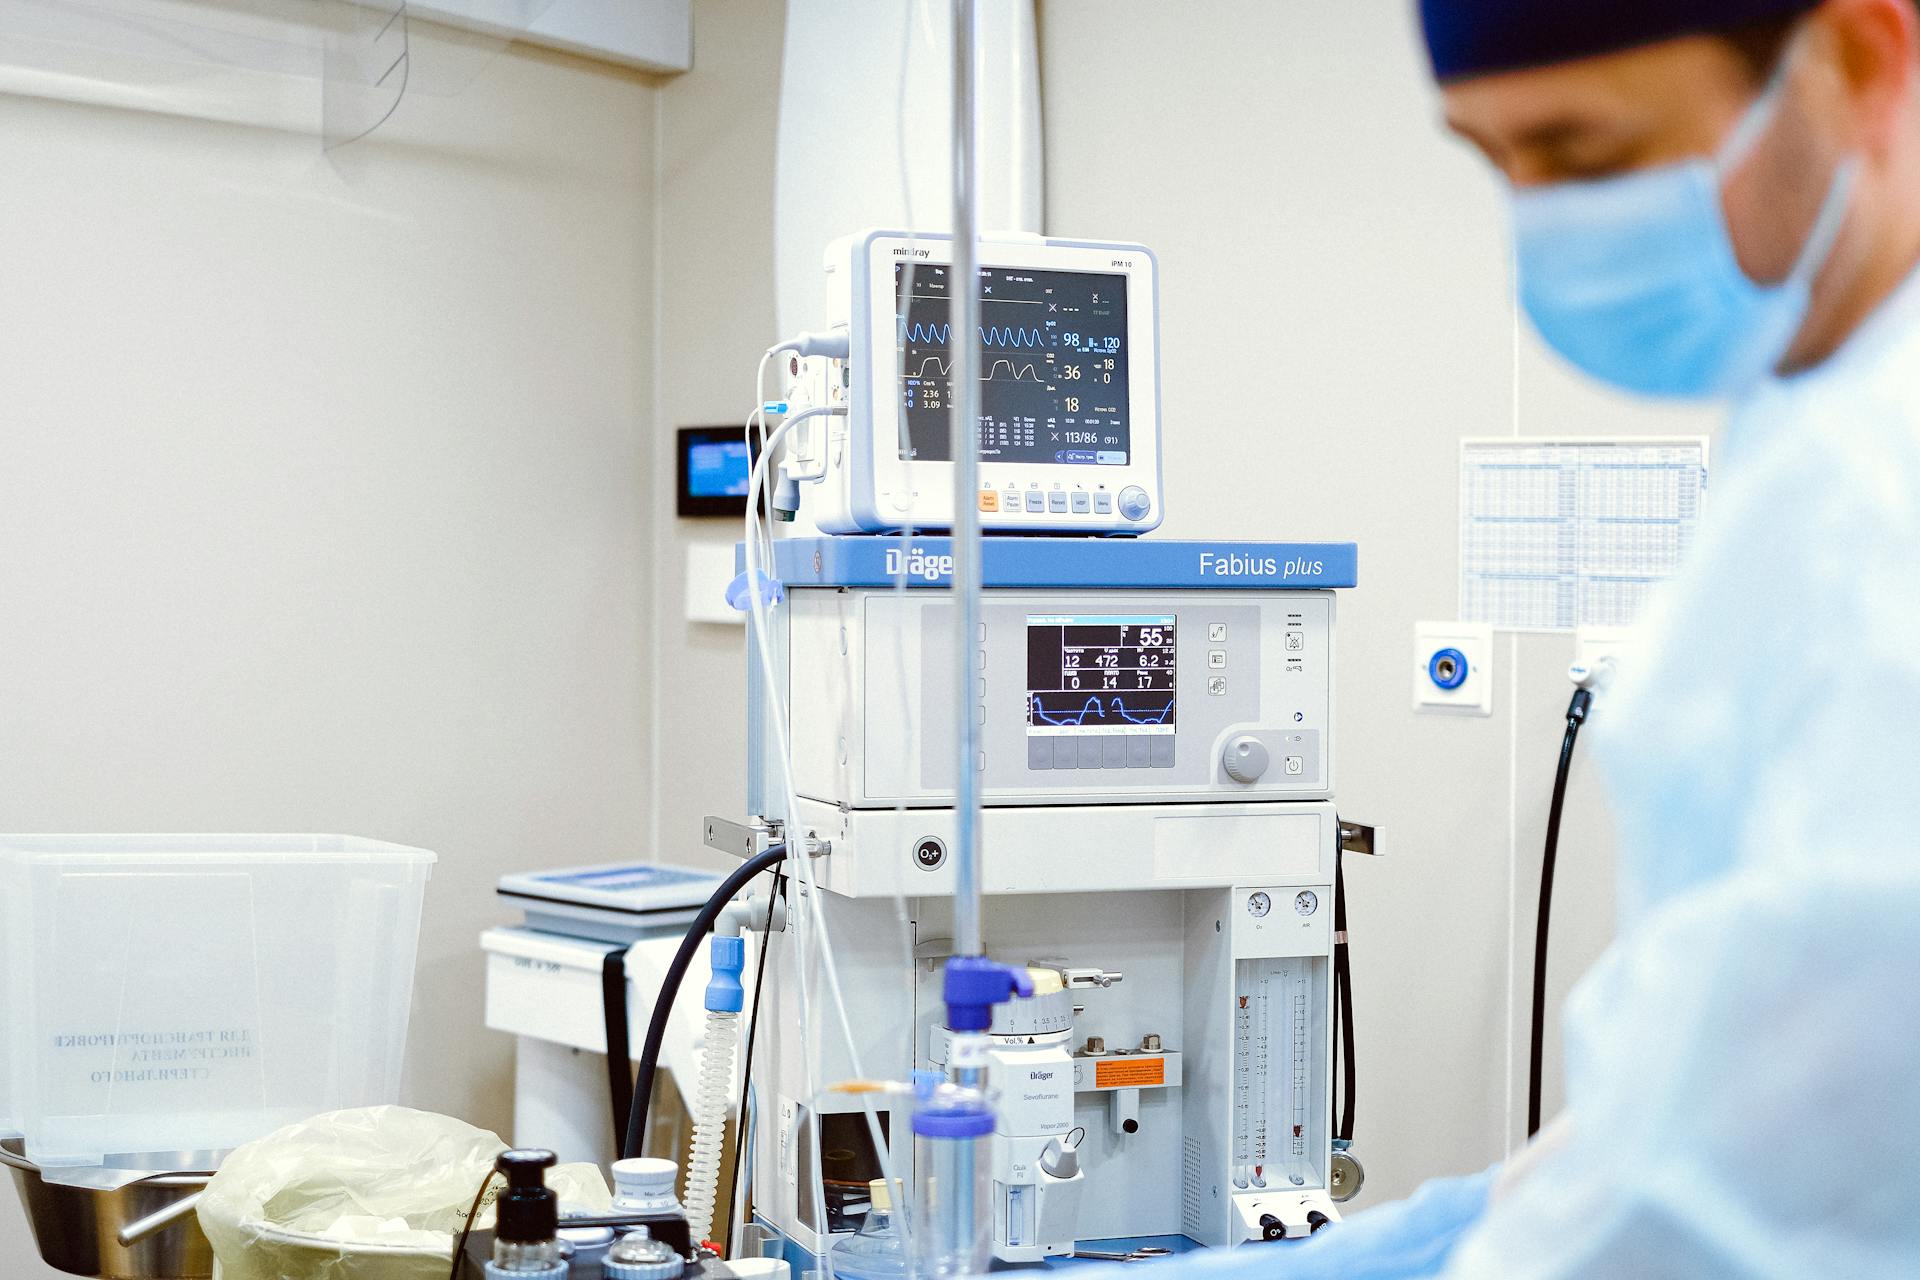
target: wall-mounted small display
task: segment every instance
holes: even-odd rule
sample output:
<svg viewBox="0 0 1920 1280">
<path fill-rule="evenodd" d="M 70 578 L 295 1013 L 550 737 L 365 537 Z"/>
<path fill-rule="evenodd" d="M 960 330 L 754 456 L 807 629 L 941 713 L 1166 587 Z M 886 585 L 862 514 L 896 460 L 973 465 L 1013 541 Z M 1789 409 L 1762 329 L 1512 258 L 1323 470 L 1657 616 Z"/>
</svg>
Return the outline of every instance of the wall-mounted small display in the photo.
<svg viewBox="0 0 1920 1280">
<path fill-rule="evenodd" d="M 677 431 L 677 514 L 682 517 L 727 516 L 739 518 L 744 515 L 753 459 L 740 426 L 685 427 Z"/>
</svg>

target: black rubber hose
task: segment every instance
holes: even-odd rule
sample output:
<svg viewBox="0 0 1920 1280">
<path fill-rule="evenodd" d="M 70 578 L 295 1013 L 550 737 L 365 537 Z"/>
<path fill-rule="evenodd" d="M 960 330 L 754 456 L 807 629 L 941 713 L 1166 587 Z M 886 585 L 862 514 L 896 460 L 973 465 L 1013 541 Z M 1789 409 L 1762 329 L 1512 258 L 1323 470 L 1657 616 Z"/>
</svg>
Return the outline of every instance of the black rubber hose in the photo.
<svg viewBox="0 0 1920 1280">
<path fill-rule="evenodd" d="M 1335 966 L 1335 991 L 1336 1020 L 1339 1024 L 1343 1098 L 1335 1136 L 1346 1141 L 1352 1141 L 1357 1077 L 1350 955 L 1347 937 L 1347 916 L 1342 855 L 1336 850 L 1336 871 L 1334 892 Z"/>
<path fill-rule="evenodd" d="M 739 1198 L 739 1180 L 746 1176 L 748 1169 L 746 1154 L 748 1141 L 747 1120 L 752 1083 L 751 1077 L 760 1013 L 760 1006 L 769 954 L 773 919 L 770 911 L 767 929 L 762 934 L 741 1073 L 741 1089 L 738 1103 L 734 1153 L 734 1185 L 729 1189 L 727 1223 L 728 1237 L 724 1242 L 729 1257 L 733 1248 L 731 1233 L 733 1226 L 731 1207 Z M 786 876 L 776 868 L 774 888 L 770 896 L 771 910 L 777 910 L 787 891 Z"/>
<path fill-rule="evenodd" d="M 624 1158 L 638 1157 L 642 1152 L 655 1073 L 671 1010 L 693 956 L 729 902 L 757 876 L 777 867 L 787 857 L 787 846 L 783 841 L 742 862 L 719 886 L 690 925 L 665 974 L 660 989 L 655 998 L 635 1076 L 627 1129 L 622 1154 Z"/>
<path fill-rule="evenodd" d="M 1559 834 L 1570 767 L 1577 736 L 1591 704 L 1592 693 L 1585 689 L 1577 689 L 1567 711 L 1567 725 L 1560 752 L 1551 799 L 1542 865 L 1536 926 L 1530 1038 L 1527 1136 L 1531 1139 L 1540 1129 L 1541 1117 L 1544 1031 L 1551 906 Z"/>
<path fill-rule="evenodd" d="M 623 1144 L 627 1133 L 633 1083 L 625 964 L 626 948 L 615 946 L 604 958 L 602 972 L 602 1003 L 612 1120 L 616 1148 Z"/>
</svg>

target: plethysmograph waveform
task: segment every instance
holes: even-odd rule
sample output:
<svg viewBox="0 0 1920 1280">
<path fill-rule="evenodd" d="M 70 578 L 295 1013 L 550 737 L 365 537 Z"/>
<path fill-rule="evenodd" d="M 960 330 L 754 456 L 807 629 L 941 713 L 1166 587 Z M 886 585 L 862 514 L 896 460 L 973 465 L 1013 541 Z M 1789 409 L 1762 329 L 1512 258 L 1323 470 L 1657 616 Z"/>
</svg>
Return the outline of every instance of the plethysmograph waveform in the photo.
<svg viewBox="0 0 1920 1280">
<path fill-rule="evenodd" d="M 1098 696 L 1090 696 L 1078 710 L 1050 713 L 1045 707 L 1040 694 L 1032 694 L 1031 701 L 1034 720 L 1039 723 L 1058 726 L 1083 726 L 1091 715 L 1102 721 L 1112 715 L 1132 724 L 1165 724 L 1174 707 L 1173 701 L 1158 710 L 1130 709 L 1121 698 L 1114 697 L 1104 709 Z"/>
<path fill-rule="evenodd" d="M 1042 329 L 1027 329 L 1014 326 L 978 326 L 978 331 L 983 346 L 1007 348 L 1036 347 L 1041 345 L 1045 335 Z M 915 323 L 909 324 L 903 321 L 899 323 L 901 340 L 908 343 L 931 345 L 945 345 L 949 343 L 951 328 L 950 324 Z"/>
<path fill-rule="evenodd" d="M 980 377 L 980 381 L 1010 380 L 1041 382 L 1035 365 L 1031 363 L 1016 365 L 1012 360 L 1000 359 L 994 361 L 985 374 Z M 925 357 L 914 377 L 944 376 L 950 373 L 950 362 L 937 357 Z M 1006 371 L 1004 375 L 999 374 L 1003 366 Z"/>
</svg>

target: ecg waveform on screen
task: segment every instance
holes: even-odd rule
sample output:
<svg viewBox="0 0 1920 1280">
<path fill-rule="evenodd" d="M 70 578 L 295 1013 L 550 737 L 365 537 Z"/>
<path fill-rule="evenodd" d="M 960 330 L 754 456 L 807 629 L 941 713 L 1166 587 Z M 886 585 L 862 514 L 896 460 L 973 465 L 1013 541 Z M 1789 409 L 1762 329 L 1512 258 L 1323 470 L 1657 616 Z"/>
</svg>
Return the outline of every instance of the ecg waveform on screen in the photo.
<svg viewBox="0 0 1920 1280">
<path fill-rule="evenodd" d="M 1045 338 L 1044 330 L 1037 328 L 1029 329 L 1013 326 L 979 326 L 977 330 L 984 346 L 1006 348 L 1039 347 Z M 909 344 L 945 345 L 950 342 L 951 325 L 942 323 L 902 322 L 900 326 L 901 339 Z"/>
<path fill-rule="evenodd" d="M 1105 707 L 1097 696 L 1088 697 L 1078 710 L 1048 711 L 1040 695 L 1034 693 L 1031 697 L 1034 723 L 1059 726 L 1084 726 L 1091 715 L 1103 723 L 1112 715 L 1128 723 L 1138 725 L 1165 724 L 1175 705 L 1172 701 L 1156 710 L 1128 707 L 1122 698 L 1113 697 Z"/>
</svg>

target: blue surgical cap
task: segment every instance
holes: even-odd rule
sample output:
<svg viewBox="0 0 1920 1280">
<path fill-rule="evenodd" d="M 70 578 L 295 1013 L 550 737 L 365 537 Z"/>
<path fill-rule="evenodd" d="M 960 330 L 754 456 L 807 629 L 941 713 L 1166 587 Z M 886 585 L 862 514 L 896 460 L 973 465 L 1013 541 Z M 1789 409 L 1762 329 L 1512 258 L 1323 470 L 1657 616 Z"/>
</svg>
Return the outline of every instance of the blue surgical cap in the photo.
<svg viewBox="0 0 1920 1280">
<path fill-rule="evenodd" d="M 1691 34 L 1724 30 L 1747 23 L 1793 16 L 1816 7 L 1820 0 L 1420 0 L 1421 15 L 1435 75 L 1441 82 L 1601 55 Z"/>
</svg>

